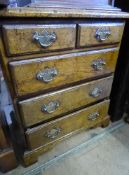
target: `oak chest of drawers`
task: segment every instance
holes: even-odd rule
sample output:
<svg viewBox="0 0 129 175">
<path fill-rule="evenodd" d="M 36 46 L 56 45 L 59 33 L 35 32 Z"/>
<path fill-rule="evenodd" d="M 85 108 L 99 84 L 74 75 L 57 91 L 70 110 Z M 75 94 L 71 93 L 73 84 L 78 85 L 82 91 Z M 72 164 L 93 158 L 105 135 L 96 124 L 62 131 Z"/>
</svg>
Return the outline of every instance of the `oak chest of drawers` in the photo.
<svg viewBox="0 0 129 175">
<path fill-rule="evenodd" d="M 66 9 L 57 11 L 46 9 L 40 9 L 40 14 L 37 9 L 25 8 L 21 9 L 11 9 L 0 13 L 1 19 L 1 36 L 0 40 L 2 65 L 4 73 L 12 98 L 17 125 L 22 133 L 20 137 L 23 143 L 24 151 L 22 157 L 26 166 L 35 162 L 40 154 L 48 150 L 54 145 L 64 138 L 80 130 L 108 124 L 109 120 L 108 111 L 110 100 L 109 98 L 113 80 L 114 73 L 125 23 L 125 18 L 129 18 L 128 14 L 115 10 L 110 11 L 90 10 L 72 10 Z M 6 17 L 10 17 L 10 22 Z"/>
</svg>

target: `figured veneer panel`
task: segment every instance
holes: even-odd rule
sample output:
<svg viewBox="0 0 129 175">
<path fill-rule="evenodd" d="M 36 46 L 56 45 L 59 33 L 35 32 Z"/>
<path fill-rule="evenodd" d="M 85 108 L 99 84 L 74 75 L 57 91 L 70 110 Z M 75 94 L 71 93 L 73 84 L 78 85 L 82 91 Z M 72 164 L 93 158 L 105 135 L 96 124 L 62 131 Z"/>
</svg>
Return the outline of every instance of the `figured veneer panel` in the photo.
<svg viewBox="0 0 129 175">
<path fill-rule="evenodd" d="M 94 126 L 102 121 L 108 114 L 109 100 L 106 100 L 102 102 L 87 108 L 85 108 L 69 115 L 62 117 L 64 118 L 57 119 L 55 120 L 31 129 L 28 129 L 26 132 L 26 138 L 30 149 L 34 149 L 46 144 L 50 143 L 66 135 L 74 132 L 83 128 L 89 128 Z"/>
<path fill-rule="evenodd" d="M 78 37 L 78 41 L 77 43 L 78 47 L 88 47 L 100 45 L 105 45 L 110 44 L 117 43 L 121 42 L 121 40 L 124 28 L 124 22 L 110 22 L 106 21 L 108 22 L 90 22 L 79 24 Z"/>
<path fill-rule="evenodd" d="M 86 83 L 71 87 L 72 88 L 66 88 L 62 90 L 57 91 L 38 96 L 25 100 L 19 102 L 20 112 L 22 119 L 24 122 L 24 126 L 28 127 L 30 126 L 49 119 L 52 118 L 54 119 L 55 116 L 58 116 L 71 111 L 87 105 L 88 104 L 95 102 L 102 99 L 106 98 L 110 95 L 110 91 L 112 86 L 113 76 L 112 76 L 105 78 Z"/>
<path fill-rule="evenodd" d="M 76 34 L 76 25 L 72 24 L 49 24 L 47 25 L 4 25 L 3 28 L 4 37 L 4 41 L 6 48 L 7 54 L 10 55 L 22 54 L 31 53 L 42 53 L 47 51 L 47 52 L 55 50 L 59 50 L 75 48 Z M 37 41 L 36 39 L 37 37 Z"/>
<path fill-rule="evenodd" d="M 111 49 L 107 49 L 95 51 L 82 52 L 56 56 L 47 57 L 28 60 L 10 62 L 9 67 L 10 65 L 12 80 L 13 78 L 13 83 L 17 96 L 27 95 L 28 94 L 50 89 L 50 88 L 54 88 L 60 86 L 65 85 L 83 80 L 85 80 L 89 78 L 95 78 L 114 72 L 117 59 L 118 55 L 119 48 L 113 48 Z M 53 70 L 58 74 L 54 77 L 53 76 Z M 37 79 L 37 75 L 41 74 L 40 79 L 41 77 L 41 80 Z M 97 60 L 97 65 L 98 69 L 96 71 L 95 65 Z M 44 81 L 49 78 L 50 81 L 46 82 Z"/>
</svg>

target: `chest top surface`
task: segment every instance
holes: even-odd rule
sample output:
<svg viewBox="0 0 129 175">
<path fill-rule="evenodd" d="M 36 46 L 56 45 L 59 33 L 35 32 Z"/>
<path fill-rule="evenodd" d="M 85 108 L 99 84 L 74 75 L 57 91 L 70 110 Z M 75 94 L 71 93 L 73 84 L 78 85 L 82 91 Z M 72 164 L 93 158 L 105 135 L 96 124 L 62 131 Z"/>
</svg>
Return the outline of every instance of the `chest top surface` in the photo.
<svg viewBox="0 0 129 175">
<path fill-rule="evenodd" d="M 75 0 L 32 0 L 34 1 L 30 0 L 23 1 L 19 0 L 13 0 L 13 2 L 15 1 L 17 5 L 11 5 L 11 1 L 10 0 L 10 5 L 6 8 L 0 10 L 0 17 L 2 18 L 6 17 L 10 17 L 29 18 L 78 18 L 129 18 L 129 14 L 121 11 L 119 8 L 113 6 L 113 1 L 111 0 L 91 0 L 93 1 L 87 0 L 79 0 L 81 1 Z"/>
</svg>

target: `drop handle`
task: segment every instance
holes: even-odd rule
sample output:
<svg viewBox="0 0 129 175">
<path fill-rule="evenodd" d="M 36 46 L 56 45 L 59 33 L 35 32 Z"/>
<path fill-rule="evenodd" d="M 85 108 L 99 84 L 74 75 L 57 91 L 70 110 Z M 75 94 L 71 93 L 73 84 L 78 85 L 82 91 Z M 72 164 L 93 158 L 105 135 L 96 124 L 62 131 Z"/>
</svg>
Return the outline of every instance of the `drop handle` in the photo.
<svg viewBox="0 0 129 175">
<path fill-rule="evenodd" d="M 100 42 L 107 40 L 111 34 L 111 33 L 110 29 L 106 28 L 100 28 L 96 30 L 95 38 Z"/>
<path fill-rule="evenodd" d="M 93 121 L 97 119 L 100 115 L 98 112 L 94 112 L 96 113 L 93 113 L 88 116 L 88 120 Z"/>
<path fill-rule="evenodd" d="M 55 32 L 49 32 L 45 30 L 41 32 L 42 33 L 36 32 L 33 34 L 33 39 L 35 42 L 36 40 L 38 44 L 39 43 L 41 47 L 46 48 L 47 48 L 53 45 L 53 43 L 57 40 L 57 36 Z"/>
<path fill-rule="evenodd" d="M 41 108 L 41 110 L 42 112 L 50 114 L 55 112 L 57 109 L 58 107 L 59 109 L 60 103 L 57 99 L 56 101 L 52 101 L 46 104 L 43 104 Z"/>
<path fill-rule="evenodd" d="M 61 128 L 54 128 L 50 130 L 45 133 L 45 137 L 49 138 L 50 139 L 54 139 L 58 137 L 61 131 Z"/>
<path fill-rule="evenodd" d="M 101 59 L 97 59 L 93 61 L 91 67 L 92 65 L 92 67 L 95 71 L 99 71 L 104 69 L 104 67 L 106 64 L 105 60 Z"/>
<path fill-rule="evenodd" d="M 58 74 L 58 70 L 55 68 L 46 68 L 42 71 L 39 71 L 36 75 L 36 79 L 45 83 L 48 83 L 52 81 Z"/>
<path fill-rule="evenodd" d="M 103 90 L 97 87 L 96 87 L 88 94 L 91 96 L 95 98 L 100 96 L 102 94 Z"/>
</svg>

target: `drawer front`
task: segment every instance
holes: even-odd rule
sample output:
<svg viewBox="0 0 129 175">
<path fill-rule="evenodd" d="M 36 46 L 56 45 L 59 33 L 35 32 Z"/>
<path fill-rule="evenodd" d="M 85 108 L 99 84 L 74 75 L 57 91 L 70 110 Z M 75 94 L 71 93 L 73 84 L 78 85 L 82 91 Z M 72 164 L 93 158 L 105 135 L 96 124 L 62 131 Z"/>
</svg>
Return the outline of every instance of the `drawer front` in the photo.
<svg viewBox="0 0 129 175">
<path fill-rule="evenodd" d="M 26 132 L 26 138 L 30 149 L 34 149 L 38 147 L 46 144 L 65 136 L 78 130 L 84 128 L 88 128 L 92 127 L 97 124 L 101 122 L 107 114 L 109 105 L 109 101 L 107 100 L 103 102 L 102 102 L 90 107 L 86 108 L 75 113 L 73 113 L 64 117 L 45 124 L 34 128 L 32 129 L 28 129 Z"/>
<path fill-rule="evenodd" d="M 110 44 L 119 43 L 121 40 L 123 32 L 124 27 L 124 23 L 122 22 L 118 23 L 104 22 L 106 23 L 100 22 L 96 22 L 94 23 L 91 22 L 87 23 L 79 24 L 78 37 L 78 44 L 77 42 L 78 47 L 87 47 L 100 45 L 105 44 Z"/>
<path fill-rule="evenodd" d="M 86 105 L 97 101 L 98 100 L 103 99 L 109 96 L 110 95 L 111 85 L 112 87 L 113 76 L 106 78 L 94 81 L 69 88 L 64 89 L 56 92 L 43 95 L 19 102 L 20 112 L 21 110 L 21 116 L 24 122 L 24 125 L 28 127 L 32 125 L 49 119 L 58 116 L 63 115 L 66 113 L 79 108 L 82 107 L 86 106 Z"/>
<path fill-rule="evenodd" d="M 69 25 L 61 24 L 59 25 L 7 25 L 3 26 L 4 37 L 4 41 L 8 55 L 12 55 L 19 54 L 42 52 L 55 50 L 62 49 L 68 49 L 73 48 L 75 47 L 76 33 L 76 25 Z"/>
<path fill-rule="evenodd" d="M 14 83 L 16 94 L 19 96 L 40 91 L 51 89 L 56 87 L 65 85 L 83 80 L 90 78 L 98 77 L 104 75 L 114 72 L 118 54 L 118 50 L 117 48 L 115 49 L 107 49 L 99 51 L 93 51 L 78 53 L 64 55 L 42 58 L 30 60 L 18 61 L 11 62 L 10 65 L 12 76 Z"/>
</svg>

